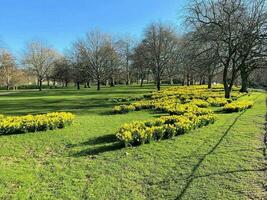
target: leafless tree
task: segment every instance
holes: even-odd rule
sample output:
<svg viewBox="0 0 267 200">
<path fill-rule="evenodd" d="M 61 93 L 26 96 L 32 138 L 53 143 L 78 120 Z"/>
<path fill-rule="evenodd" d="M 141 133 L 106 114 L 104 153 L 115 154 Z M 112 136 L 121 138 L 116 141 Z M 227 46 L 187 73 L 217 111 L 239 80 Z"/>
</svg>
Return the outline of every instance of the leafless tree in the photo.
<svg viewBox="0 0 267 200">
<path fill-rule="evenodd" d="M 53 77 L 55 81 L 54 80 L 54 84 L 56 80 L 62 83 L 62 86 L 67 87 L 72 78 L 71 63 L 70 64 L 69 60 L 62 56 L 62 57 L 57 60 L 54 65 L 52 73 L 52 77 Z"/>
<path fill-rule="evenodd" d="M 133 39 L 129 37 L 125 37 L 120 39 L 116 42 L 116 44 L 118 47 L 118 53 L 120 60 L 121 67 L 121 71 L 123 74 L 123 79 L 125 76 L 125 81 L 126 85 L 129 85 L 131 82 L 132 68 L 131 57 L 133 53 L 133 50 L 135 46 L 135 43 Z"/>
<path fill-rule="evenodd" d="M 225 98 L 230 98 L 232 87 L 242 68 L 246 68 L 250 65 L 244 65 L 248 61 L 248 57 L 252 56 L 251 51 L 255 46 L 248 43 L 248 40 L 253 33 L 259 29 L 263 29 L 263 25 L 254 26 L 250 26 L 249 23 L 254 24 L 257 17 L 252 16 L 258 16 L 258 12 L 262 13 L 264 9 L 264 0 L 218 0 L 214 1 L 210 0 L 195 0 L 193 4 L 190 8 L 190 12 L 187 19 L 193 27 L 196 32 L 201 36 L 201 40 L 211 44 L 216 53 L 216 55 L 220 64 L 223 68 L 223 81 L 225 92 Z M 259 39 L 259 35 L 257 35 L 255 40 Z"/>
<path fill-rule="evenodd" d="M 42 84 L 49 70 L 51 69 L 58 57 L 58 55 L 55 50 L 49 47 L 45 44 L 41 42 L 34 41 L 34 42 L 29 43 L 26 48 L 24 57 L 23 58 L 22 63 L 27 67 L 34 73 L 37 78 L 40 92 L 42 89 Z"/>
<path fill-rule="evenodd" d="M 16 66 L 15 58 L 14 57 L 11 53 L 6 50 L 2 49 L 1 51 L 0 49 L 0 80 L 6 87 L 8 91 L 13 82 L 15 82 L 17 71 L 18 73 L 18 70 Z"/>
<path fill-rule="evenodd" d="M 241 92 L 248 92 L 248 82 L 250 74 L 255 70 L 261 68 L 267 68 L 267 14 L 266 5 L 264 0 L 256 0 L 248 4 L 245 11 L 242 22 L 243 26 L 242 33 L 239 40 L 243 41 L 240 46 L 238 50 L 238 54 L 240 55 L 240 72 L 242 83 Z"/>
<path fill-rule="evenodd" d="M 91 31 L 93 32 L 87 33 L 86 38 L 75 43 L 75 47 L 79 53 L 80 57 L 81 57 L 81 61 L 89 77 L 97 82 L 97 90 L 100 90 L 101 83 L 107 80 L 112 77 L 113 72 L 115 64 L 117 61 L 117 54 L 111 39 L 109 36 L 98 31 Z"/>
<path fill-rule="evenodd" d="M 143 41 L 142 42 L 144 46 L 147 53 L 145 54 L 147 60 L 149 60 L 149 65 L 154 76 L 158 90 L 160 90 L 161 81 L 166 69 L 171 63 L 171 62 L 175 56 L 177 45 L 177 37 L 175 32 L 172 27 L 159 23 L 157 24 L 154 23 L 149 26 L 145 31 L 145 37 Z"/>
<path fill-rule="evenodd" d="M 147 77 L 150 70 L 150 61 L 148 60 L 148 56 L 145 55 L 149 52 L 146 52 L 146 47 L 145 49 L 144 44 L 140 43 L 134 50 L 132 57 L 131 55 L 131 59 L 133 62 L 133 72 L 137 79 L 140 80 L 140 85 L 142 88 L 145 78 Z"/>
</svg>

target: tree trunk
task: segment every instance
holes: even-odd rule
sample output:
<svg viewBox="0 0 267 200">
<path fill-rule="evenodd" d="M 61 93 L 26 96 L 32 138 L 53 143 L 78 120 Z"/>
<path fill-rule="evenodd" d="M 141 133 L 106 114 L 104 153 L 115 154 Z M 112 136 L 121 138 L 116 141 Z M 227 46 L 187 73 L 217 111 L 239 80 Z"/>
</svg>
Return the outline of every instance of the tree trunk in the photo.
<svg viewBox="0 0 267 200">
<path fill-rule="evenodd" d="M 244 92 L 248 93 L 248 77 L 247 73 L 243 72 L 242 71 L 241 69 L 241 87 L 240 92 Z"/>
<path fill-rule="evenodd" d="M 114 87 L 115 86 L 115 82 L 113 77 L 111 77 L 110 82 L 110 87 Z"/>
<path fill-rule="evenodd" d="M 190 85 L 194 85 L 194 79 L 192 75 L 190 77 Z"/>
<path fill-rule="evenodd" d="M 127 72 L 126 85 L 129 85 L 130 83 L 130 76 L 128 72 Z"/>
<path fill-rule="evenodd" d="M 225 87 L 225 98 L 230 98 L 231 96 L 230 97 L 231 90 L 229 86 Z"/>
<path fill-rule="evenodd" d="M 208 77 L 208 89 L 211 89 L 212 85 L 212 76 L 210 74 Z"/>
<path fill-rule="evenodd" d="M 203 76 L 200 76 L 199 79 L 199 85 L 202 85 L 203 81 Z"/>
<path fill-rule="evenodd" d="M 157 90 L 160 91 L 160 83 L 161 85 L 160 81 L 160 77 L 157 77 L 156 83 L 157 87 Z"/>
<path fill-rule="evenodd" d="M 42 80 L 40 78 L 39 83 L 39 91 L 42 91 Z"/>
<path fill-rule="evenodd" d="M 142 88 L 143 84 L 144 79 L 142 77 L 140 85 Z"/>
<path fill-rule="evenodd" d="M 97 83 L 97 90 L 100 90 L 100 80 L 98 78 Z"/>
<path fill-rule="evenodd" d="M 88 81 L 86 82 L 87 88 L 91 88 L 90 83 L 90 81 Z"/>
<path fill-rule="evenodd" d="M 231 94 L 229 93 L 231 93 L 231 89 L 228 84 L 227 81 L 228 68 L 226 67 L 224 67 L 223 76 L 223 82 L 225 94 L 225 98 L 230 98 Z"/>
<path fill-rule="evenodd" d="M 173 79 L 174 78 L 170 77 L 170 85 L 173 85 Z"/>
<path fill-rule="evenodd" d="M 80 90 L 80 82 L 78 82 L 76 83 L 77 87 L 77 90 Z"/>
<path fill-rule="evenodd" d="M 190 84 L 190 77 L 188 73 L 186 77 L 187 77 L 187 86 L 191 85 Z"/>
<path fill-rule="evenodd" d="M 225 98 L 230 98 L 231 96 L 231 89 L 232 89 L 231 85 L 228 85 L 226 78 L 225 80 L 224 78 L 223 82 L 225 94 Z"/>
<path fill-rule="evenodd" d="M 47 79 L 47 85 L 50 86 L 50 80 L 48 76 Z"/>
</svg>

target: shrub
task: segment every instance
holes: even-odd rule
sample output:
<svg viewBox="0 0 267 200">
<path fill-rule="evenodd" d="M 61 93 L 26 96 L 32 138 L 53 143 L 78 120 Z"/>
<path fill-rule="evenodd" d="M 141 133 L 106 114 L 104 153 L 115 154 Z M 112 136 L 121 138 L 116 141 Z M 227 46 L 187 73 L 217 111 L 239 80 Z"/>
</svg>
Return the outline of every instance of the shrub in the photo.
<svg viewBox="0 0 267 200">
<path fill-rule="evenodd" d="M 253 102 L 251 101 L 237 101 L 239 102 L 234 102 L 227 104 L 223 107 L 223 111 L 224 111 L 228 113 L 234 112 L 238 112 L 243 110 L 251 108 L 253 106 Z"/>
<path fill-rule="evenodd" d="M 72 124 L 73 121 L 75 117 L 73 114 L 65 112 L 53 112 L 55 113 L 51 113 L 39 115 L 14 116 L 3 116 L 0 120 L 0 135 L 12 134 L 21 133 L 31 132 L 42 131 L 51 130 L 59 128 L 63 128 L 68 125 Z"/>
</svg>

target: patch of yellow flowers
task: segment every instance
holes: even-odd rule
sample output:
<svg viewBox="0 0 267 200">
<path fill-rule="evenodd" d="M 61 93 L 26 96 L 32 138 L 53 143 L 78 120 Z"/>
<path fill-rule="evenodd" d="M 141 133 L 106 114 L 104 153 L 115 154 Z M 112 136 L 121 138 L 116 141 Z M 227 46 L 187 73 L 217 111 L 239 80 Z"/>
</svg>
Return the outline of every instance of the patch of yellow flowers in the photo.
<svg viewBox="0 0 267 200">
<path fill-rule="evenodd" d="M 208 103 L 213 106 L 224 106 L 226 104 L 231 102 L 231 99 L 222 98 L 218 97 L 213 98 L 209 97 L 207 100 Z"/>
<path fill-rule="evenodd" d="M 182 86 L 172 87 L 156 92 L 144 96 L 145 99 L 126 105 L 115 106 L 113 109 L 113 113 L 126 113 L 130 111 L 137 111 L 143 109 L 152 109 L 168 113 L 171 115 L 152 120 L 141 122 L 136 121 L 128 124 L 124 124 L 119 130 L 116 135 L 119 140 L 125 143 L 126 146 L 131 145 L 138 145 L 150 142 L 174 137 L 174 136 L 186 133 L 192 129 L 202 127 L 214 122 L 215 118 L 212 110 L 207 107 L 213 106 L 224 106 L 222 110 L 229 112 L 235 112 L 252 107 L 252 102 L 245 101 L 241 102 L 231 102 L 242 96 L 243 94 L 238 92 L 238 88 L 234 88 L 232 95 L 233 99 L 228 99 L 224 98 L 223 85 L 218 85 L 211 90 L 207 90 L 207 86 Z"/>
<path fill-rule="evenodd" d="M 154 92 L 148 95 L 144 95 L 146 99 L 134 102 L 128 105 L 123 105 L 115 106 L 112 111 L 116 114 L 123 114 L 127 113 L 131 111 L 138 111 L 144 109 L 154 109 L 160 111 L 166 112 L 170 112 L 174 111 L 177 107 L 179 105 L 191 103 L 187 105 L 194 107 L 195 106 L 202 108 L 206 108 L 209 106 L 223 106 L 240 97 L 245 94 L 239 93 L 236 89 L 232 93 L 232 99 L 228 99 L 224 98 L 224 93 L 222 85 L 218 85 L 212 90 L 208 90 L 206 86 L 180 86 L 172 87 L 162 90 L 158 92 Z"/>
<path fill-rule="evenodd" d="M 242 100 L 244 101 L 237 101 L 224 105 L 223 110 L 224 111 L 229 113 L 232 112 L 238 112 L 252 107 L 253 106 L 253 102 L 252 101 L 248 101 Z"/>
<path fill-rule="evenodd" d="M 42 131 L 51 130 L 59 128 L 63 128 L 68 125 L 72 124 L 73 121 L 75 117 L 76 116 L 71 113 L 65 112 L 54 112 L 52 113 L 36 115 L 14 116 L 8 116 L 0 115 L 0 135 L 31 132 Z"/>
<path fill-rule="evenodd" d="M 188 132 L 193 129 L 205 126 L 211 123 L 214 123 L 215 119 L 214 115 L 211 114 L 207 115 L 198 116 L 191 114 L 187 115 L 181 116 L 174 115 L 176 116 L 164 116 L 157 119 L 141 122 L 136 121 L 128 124 L 124 124 L 119 130 L 116 135 L 119 140 L 123 142 L 126 146 L 137 145 L 148 143 L 151 141 L 158 141 L 164 139 L 168 139 L 178 135 L 184 134 Z"/>
</svg>

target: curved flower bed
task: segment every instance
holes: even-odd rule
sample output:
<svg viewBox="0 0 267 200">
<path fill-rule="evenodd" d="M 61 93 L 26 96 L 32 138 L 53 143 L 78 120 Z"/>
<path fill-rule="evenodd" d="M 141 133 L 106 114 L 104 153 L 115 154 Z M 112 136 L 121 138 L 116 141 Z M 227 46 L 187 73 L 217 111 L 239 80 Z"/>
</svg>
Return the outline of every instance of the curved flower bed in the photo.
<svg viewBox="0 0 267 200">
<path fill-rule="evenodd" d="M 189 115 L 177 116 L 164 116 L 157 119 L 141 122 L 133 122 L 128 124 L 124 124 L 119 130 L 116 135 L 120 141 L 124 142 L 125 146 L 136 145 L 147 143 L 151 141 L 158 141 L 162 139 L 168 139 L 178 135 L 184 134 L 193 129 L 205 126 L 211 123 L 214 123 L 215 119 L 214 115 L 210 114 L 206 115 L 197 116 L 193 114 L 187 114 Z"/>
<path fill-rule="evenodd" d="M 236 101 L 238 102 L 234 102 L 227 104 L 223 107 L 223 111 L 224 111 L 228 113 L 234 112 L 238 112 L 243 110 L 251 108 L 253 106 L 253 102 L 251 101 Z"/>
<path fill-rule="evenodd" d="M 211 106 L 224 106 L 222 111 L 231 112 L 237 112 L 246 109 L 251 108 L 253 102 L 245 101 L 234 101 L 244 95 L 235 90 L 232 94 L 232 98 L 228 99 L 224 98 L 223 86 L 219 86 L 211 91 L 206 88 L 206 86 L 197 86 L 181 87 L 171 87 L 158 92 L 154 92 L 149 95 L 144 96 L 145 99 L 140 100 L 127 105 L 114 106 L 113 113 L 120 114 L 124 114 L 133 111 L 137 111 L 143 109 L 152 109 L 163 112 L 168 113 L 170 116 L 161 117 L 155 120 L 139 122 L 133 122 L 128 124 L 124 124 L 119 130 L 116 135 L 119 140 L 123 142 L 126 146 L 133 145 L 138 145 L 150 142 L 151 141 L 157 141 L 163 139 L 171 138 L 178 135 L 186 133 L 192 129 L 202 127 L 214 122 L 215 118 L 211 109 L 208 108 Z"/>
</svg>

